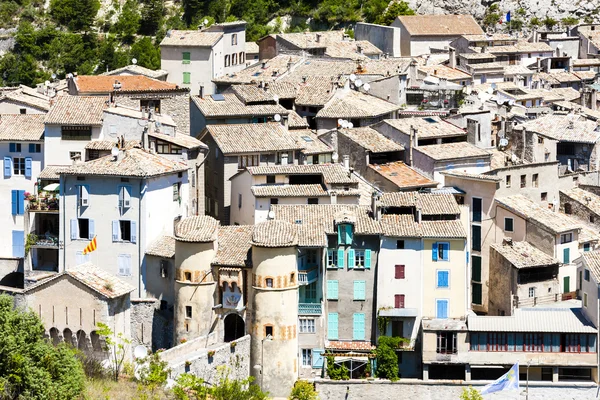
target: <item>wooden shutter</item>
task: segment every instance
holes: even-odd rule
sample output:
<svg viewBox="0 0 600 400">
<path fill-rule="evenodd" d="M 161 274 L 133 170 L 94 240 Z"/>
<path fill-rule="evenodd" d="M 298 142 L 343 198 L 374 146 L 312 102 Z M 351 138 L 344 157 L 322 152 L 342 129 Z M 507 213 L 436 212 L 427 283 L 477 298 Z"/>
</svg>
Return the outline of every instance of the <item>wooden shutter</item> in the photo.
<svg viewBox="0 0 600 400">
<path fill-rule="evenodd" d="M 4 157 L 4 177 L 11 177 L 12 173 L 12 159 L 9 157 Z"/>
<path fill-rule="evenodd" d="M 405 306 L 405 295 L 403 294 L 397 294 L 394 296 L 395 304 L 395 308 L 404 308 Z"/>
<path fill-rule="evenodd" d="M 370 269 L 371 267 L 371 250 L 369 249 L 365 249 L 364 254 L 364 265 L 366 269 Z"/>
<path fill-rule="evenodd" d="M 120 231 L 119 221 L 117 220 L 113 220 L 112 223 L 112 241 L 115 242 L 119 241 L 119 229 Z"/>
<path fill-rule="evenodd" d="M 339 295 L 338 292 L 338 280 L 328 280 L 327 283 L 327 299 L 333 300 L 337 300 Z"/>
<path fill-rule="evenodd" d="M 432 246 L 432 260 L 434 261 L 438 261 L 438 248 L 437 243 L 433 243 Z"/>
<path fill-rule="evenodd" d="M 355 266 L 355 250 L 353 249 L 349 249 L 348 252 L 348 269 L 353 269 Z"/>
<path fill-rule="evenodd" d="M 312 367 L 315 368 L 323 368 L 324 363 L 324 359 L 323 355 L 324 351 L 323 349 L 313 349 L 312 352 L 313 356 Z"/>
<path fill-rule="evenodd" d="M 365 338 L 365 314 L 363 313 L 354 313 L 353 318 L 353 340 L 364 340 Z"/>
<path fill-rule="evenodd" d="M 12 239 L 13 257 L 20 258 L 24 257 L 24 246 L 25 244 L 24 231 L 12 231 Z"/>
<path fill-rule="evenodd" d="M 362 280 L 360 281 L 354 281 L 354 300 L 365 300 L 366 298 L 366 281 Z"/>
<path fill-rule="evenodd" d="M 77 219 L 71 219 L 70 222 L 70 234 L 71 240 L 75 240 L 79 238 L 78 229 L 78 223 Z"/>
<path fill-rule="evenodd" d="M 395 279 L 405 279 L 405 265 L 395 265 Z"/>
<path fill-rule="evenodd" d="M 337 340 L 338 338 L 338 313 L 328 313 L 328 340 Z"/>
<path fill-rule="evenodd" d="M 137 241 L 137 225 L 136 221 L 130 221 L 130 239 L 131 243 L 136 243 Z"/>
<path fill-rule="evenodd" d="M 18 190 L 12 190 L 11 193 L 11 214 L 14 215 L 18 215 L 18 206 L 19 202 L 18 198 L 19 192 Z"/>
<path fill-rule="evenodd" d="M 28 157 L 26 157 L 25 160 L 25 177 L 27 178 L 31 178 L 32 174 L 32 158 Z"/>
<path fill-rule="evenodd" d="M 90 240 L 94 238 L 95 234 L 95 222 L 92 218 L 88 220 L 89 224 L 88 233 L 88 237 Z"/>
<path fill-rule="evenodd" d="M 337 257 L 338 268 L 344 268 L 344 257 L 345 259 L 344 249 L 338 249 L 338 259 Z"/>
</svg>

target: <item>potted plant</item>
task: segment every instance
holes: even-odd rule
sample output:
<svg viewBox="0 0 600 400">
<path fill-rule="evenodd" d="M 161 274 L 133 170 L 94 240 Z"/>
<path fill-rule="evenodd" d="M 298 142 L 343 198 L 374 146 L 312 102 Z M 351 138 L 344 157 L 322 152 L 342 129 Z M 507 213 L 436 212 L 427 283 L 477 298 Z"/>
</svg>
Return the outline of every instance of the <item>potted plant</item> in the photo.
<svg viewBox="0 0 600 400">
<path fill-rule="evenodd" d="M 207 352 L 209 358 L 213 358 L 215 354 L 215 351 L 213 350 L 209 350 L 208 353 Z"/>
<path fill-rule="evenodd" d="M 230 346 L 233 350 L 235 348 L 237 343 L 234 341 L 233 340 L 230 344 Z"/>
</svg>

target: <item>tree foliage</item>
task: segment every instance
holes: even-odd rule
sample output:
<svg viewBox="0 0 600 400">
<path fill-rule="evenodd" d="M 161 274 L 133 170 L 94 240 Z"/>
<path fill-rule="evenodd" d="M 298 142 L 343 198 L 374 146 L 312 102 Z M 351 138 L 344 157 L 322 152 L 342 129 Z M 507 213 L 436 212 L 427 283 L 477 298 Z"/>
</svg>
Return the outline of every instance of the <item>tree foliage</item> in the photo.
<svg viewBox="0 0 600 400">
<path fill-rule="evenodd" d="M 0 369 L 0 387 L 4 391 L 0 394 L 0 398 L 27 399 L 73 399 L 82 393 L 84 386 L 84 374 L 82 365 L 76 356 L 76 351 L 63 343 L 55 347 L 47 340 L 43 338 L 44 328 L 39 318 L 33 313 L 13 308 L 13 297 L 1 294 L 0 299 Z"/>
<path fill-rule="evenodd" d="M 124 4 L 118 19 L 111 29 L 114 33 L 118 35 L 120 39 L 126 43 L 131 43 L 135 38 L 135 36 L 140 27 L 141 16 L 138 9 L 138 4 L 136 0 L 127 0 Z"/>
<path fill-rule="evenodd" d="M 479 391 L 470 386 L 467 388 L 463 388 L 463 390 L 460 397 L 461 400 L 483 400 L 483 397 Z"/>
<path fill-rule="evenodd" d="M 378 343 L 375 352 L 377 359 L 377 377 L 393 381 L 398 380 L 398 357 L 396 352 L 401 342 L 405 341 L 401 337 L 379 336 Z"/>
<path fill-rule="evenodd" d="M 190 374 L 185 373 L 178 376 L 173 392 L 178 400 L 205 400 L 209 399 L 214 400 L 264 400 L 268 399 L 268 393 L 263 392 L 258 385 L 253 383 L 254 378 L 252 376 L 242 380 L 230 379 L 230 369 L 224 366 L 218 367 L 217 380 L 216 385 L 208 386 L 203 379 Z"/>
<path fill-rule="evenodd" d="M 395 20 L 397 16 L 406 15 L 415 15 L 415 12 L 409 6 L 407 2 L 401 1 L 397 1 L 390 5 L 387 9 L 383 14 L 380 14 L 376 20 L 377 24 L 389 26 Z"/>
<path fill-rule="evenodd" d="M 115 381 L 118 381 L 122 370 L 125 359 L 131 343 L 131 341 L 121 332 L 115 334 L 108 325 L 101 323 L 97 323 L 98 328 L 96 331 L 99 336 L 104 337 L 106 348 L 109 354 L 109 366 L 112 377 Z"/>
<path fill-rule="evenodd" d="M 297 380 L 293 388 L 289 397 L 289 400 L 318 400 L 318 395 L 314 387 L 314 385 L 304 380 Z"/>
<path fill-rule="evenodd" d="M 90 29 L 100 8 L 100 0 L 51 0 L 50 5 L 50 13 L 57 22 L 67 27 L 73 31 L 86 31 Z"/>
<path fill-rule="evenodd" d="M 348 368 L 343 365 L 335 365 L 335 361 L 333 356 L 327 356 L 327 374 L 331 380 L 346 380 L 350 379 L 350 374 Z"/>
</svg>

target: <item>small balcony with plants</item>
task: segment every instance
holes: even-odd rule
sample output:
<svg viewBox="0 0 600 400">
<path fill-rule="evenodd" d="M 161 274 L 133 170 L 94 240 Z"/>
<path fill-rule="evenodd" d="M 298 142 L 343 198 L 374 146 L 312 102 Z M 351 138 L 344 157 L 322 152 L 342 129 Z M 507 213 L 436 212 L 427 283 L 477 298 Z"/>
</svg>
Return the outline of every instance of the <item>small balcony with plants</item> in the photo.
<svg viewBox="0 0 600 400">
<path fill-rule="evenodd" d="M 28 203 L 27 210 L 31 212 L 38 212 L 59 213 L 59 200 L 55 193 L 41 192 L 36 195 L 32 193 L 25 192 L 25 199 Z"/>
</svg>

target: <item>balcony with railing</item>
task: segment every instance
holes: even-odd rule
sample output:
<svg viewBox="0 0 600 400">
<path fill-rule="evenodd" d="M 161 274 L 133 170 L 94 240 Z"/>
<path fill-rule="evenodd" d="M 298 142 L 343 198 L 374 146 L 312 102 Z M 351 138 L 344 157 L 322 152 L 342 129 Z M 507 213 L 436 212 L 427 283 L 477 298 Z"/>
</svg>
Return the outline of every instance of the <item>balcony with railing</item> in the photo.
<svg viewBox="0 0 600 400">
<path fill-rule="evenodd" d="M 27 210 L 31 212 L 40 212 L 59 213 L 59 199 L 53 195 L 45 195 L 41 194 L 36 196 L 37 195 L 31 194 L 27 195 L 27 192 L 25 198 L 28 202 Z"/>
<path fill-rule="evenodd" d="M 298 312 L 301 315 L 321 315 L 322 313 L 322 307 L 321 303 L 299 303 L 299 307 Z"/>
<path fill-rule="evenodd" d="M 306 270 L 300 270 L 298 274 L 298 281 L 300 285 L 307 285 L 314 282 L 318 280 L 318 267 L 316 266 Z"/>
</svg>

